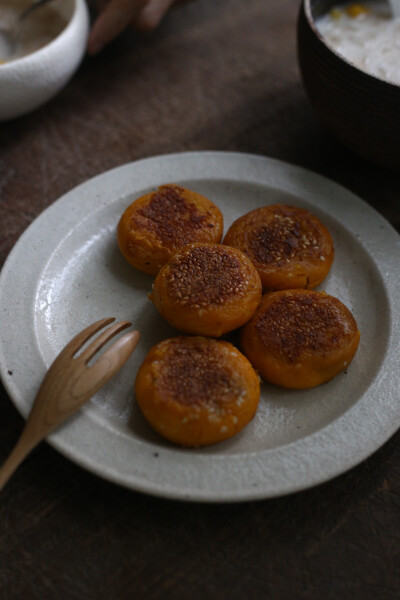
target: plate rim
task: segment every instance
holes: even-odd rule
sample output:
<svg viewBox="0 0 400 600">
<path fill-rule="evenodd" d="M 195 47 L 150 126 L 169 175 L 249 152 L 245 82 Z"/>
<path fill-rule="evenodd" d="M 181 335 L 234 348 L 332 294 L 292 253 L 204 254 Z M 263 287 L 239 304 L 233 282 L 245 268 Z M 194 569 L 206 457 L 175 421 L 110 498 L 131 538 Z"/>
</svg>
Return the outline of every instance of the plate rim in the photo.
<svg viewBox="0 0 400 600">
<path fill-rule="evenodd" d="M 396 241 L 398 255 L 400 258 L 400 237 L 396 230 L 372 207 L 352 192 L 334 181 L 307 169 L 276 159 L 256 154 L 236 152 L 214 151 L 191 151 L 153 156 L 126 163 L 103 172 L 83 182 L 64 194 L 41 212 L 25 230 L 14 245 L 4 263 L 0 276 L 0 320 L 0 327 L 3 331 L 6 318 L 4 314 L 4 292 L 11 269 L 25 241 L 41 224 L 50 215 L 56 214 L 71 197 L 96 186 L 99 181 L 112 180 L 114 176 L 125 170 L 145 168 L 154 163 L 165 162 L 187 161 L 197 164 L 202 161 L 226 161 L 230 163 L 248 161 L 257 166 L 269 167 L 276 171 L 282 170 L 301 178 L 305 176 L 318 185 L 325 186 L 351 199 L 354 204 L 374 218 L 390 239 Z M 89 471 L 110 481 L 134 490 L 166 498 L 206 502 L 235 502 L 262 499 L 285 495 L 315 486 L 331 479 L 349 470 L 364 460 L 385 443 L 395 432 L 399 426 L 399 418 L 393 402 L 386 400 L 385 406 L 389 405 L 390 410 L 384 419 L 379 419 L 379 443 L 370 443 L 358 449 L 352 460 L 345 461 L 347 466 L 329 470 L 323 476 L 320 472 L 314 477 L 306 473 L 301 483 L 285 485 L 268 491 L 264 488 L 239 489 L 222 492 L 211 492 L 203 489 L 194 491 L 166 487 L 165 482 L 161 487 L 135 473 L 128 482 L 128 477 L 119 474 L 107 467 L 88 462 L 85 452 L 80 452 L 68 445 L 68 429 L 70 425 L 66 425 L 48 437 L 49 443 L 69 459 Z M 8 376 L 5 358 L 5 344 L 2 336 L 0 342 L 0 377 L 11 400 L 21 414 L 26 418 L 27 408 L 22 402 L 15 390 L 15 380 Z M 344 419 L 342 425 L 346 426 L 346 421 L 354 406 L 322 430 L 300 439 L 306 449 L 312 453 L 312 447 L 321 435 L 332 435 L 330 428 Z M 392 347 L 395 343 L 393 332 L 393 324 L 394 316 L 399 320 L 399 314 L 393 316 L 393 303 L 390 302 L 392 327 L 391 336 L 387 346 Z M 290 444 L 273 449 L 277 455 L 292 445 L 299 446 L 299 439 Z M 395 284 L 392 280 L 388 289 L 393 297 Z M 73 417 L 71 424 L 72 430 L 79 421 L 78 417 Z M 106 206 L 115 202 L 115 197 L 108 200 L 101 205 Z M 240 177 L 237 181 L 254 182 L 251 177 L 247 180 Z M 324 205 L 323 209 L 331 216 L 335 216 Z M 254 453 L 259 457 L 270 450 Z M 224 177 L 218 176 L 212 180 L 224 180 Z M 225 459 L 232 460 L 235 455 L 228 455 Z M 275 187 L 265 180 L 264 185 Z M 400 259 L 397 270 L 400 275 Z M 397 353 L 400 348 L 397 340 Z M 215 458 L 224 459 L 223 455 Z M 198 176 L 192 179 L 202 179 Z M 191 461 L 195 455 L 191 454 Z"/>
</svg>

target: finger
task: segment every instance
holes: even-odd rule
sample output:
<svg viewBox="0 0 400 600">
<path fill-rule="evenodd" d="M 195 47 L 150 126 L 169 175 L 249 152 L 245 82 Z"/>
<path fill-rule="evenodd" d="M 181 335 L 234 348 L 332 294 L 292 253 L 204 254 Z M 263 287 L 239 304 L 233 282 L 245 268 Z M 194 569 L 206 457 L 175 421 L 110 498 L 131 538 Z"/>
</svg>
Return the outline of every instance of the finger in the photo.
<svg viewBox="0 0 400 600">
<path fill-rule="evenodd" d="M 93 55 L 100 51 L 104 46 L 122 32 L 129 23 L 133 21 L 145 5 L 147 0 L 111 0 L 104 10 L 95 22 L 90 33 L 88 43 L 88 53 Z"/>
<path fill-rule="evenodd" d="M 175 4 L 176 0 L 150 0 L 137 15 L 133 22 L 133 26 L 137 29 L 143 31 L 150 31 L 156 28 L 159 24 L 171 6 Z"/>
</svg>

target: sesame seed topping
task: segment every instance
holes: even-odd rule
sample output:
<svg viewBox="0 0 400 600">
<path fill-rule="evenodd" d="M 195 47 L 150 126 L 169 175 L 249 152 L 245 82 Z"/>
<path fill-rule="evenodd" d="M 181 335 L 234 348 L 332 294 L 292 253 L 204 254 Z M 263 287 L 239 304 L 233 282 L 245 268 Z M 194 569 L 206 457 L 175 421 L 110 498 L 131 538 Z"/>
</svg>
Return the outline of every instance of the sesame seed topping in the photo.
<svg viewBox="0 0 400 600">
<path fill-rule="evenodd" d="M 169 286 L 169 294 L 176 302 L 183 306 L 189 305 L 195 310 L 203 310 L 210 306 L 220 306 L 233 297 L 242 296 L 249 290 L 248 268 L 247 264 L 241 261 L 239 256 L 232 252 L 232 248 L 228 248 L 221 245 L 202 245 L 191 248 L 176 255 L 169 264 L 167 279 Z"/>
<path fill-rule="evenodd" d="M 214 414 L 209 414 L 207 418 L 208 422 L 213 423 L 218 423 L 220 422 L 220 418 Z"/>
<path fill-rule="evenodd" d="M 340 302 L 331 296 L 311 292 L 307 294 L 298 294 L 294 297 L 286 294 L 275 298 L 274 302 L 261 309 L 255 321 L 255 330 L 266 349 L 273 354 L 283 356 L 289 363 L 297 362 L 303 356 L 314 352 L 325 353 L 339 348 L 343 342 L 352 336 L 357 327 L 355 321 Z"/>
<path fill-rule="evenodd" d="M 292 259 L 299 260 L 319 256 L 323 239 L 315 218 L 306 211 L 300 211 L 299 209 L 286 206 L 275 207 L 274 212 L 266 222 L 256 218 L 250 227 L 251 233 L 248 237 L 248 250 L 255 261 L 264 264 L 279 264 L 283 262 L 288 262 Z"/>
<path fill-rule="evenodd" d="M 168 349 L 164 360 L 158 367 L 159 375 L 156 382 L 157 387 L 165 392 L 174 400 L 184 405 L 207 408 L 208 419 L 212 421 L 224 415 L 226 406 L 240 397 L 244 390 L 239 378 L 229 369 L 224 364 L 230 357 L 226 347 L 213 340 L 197 337 L 179 337 L 165 341 Z"/>
</svg>

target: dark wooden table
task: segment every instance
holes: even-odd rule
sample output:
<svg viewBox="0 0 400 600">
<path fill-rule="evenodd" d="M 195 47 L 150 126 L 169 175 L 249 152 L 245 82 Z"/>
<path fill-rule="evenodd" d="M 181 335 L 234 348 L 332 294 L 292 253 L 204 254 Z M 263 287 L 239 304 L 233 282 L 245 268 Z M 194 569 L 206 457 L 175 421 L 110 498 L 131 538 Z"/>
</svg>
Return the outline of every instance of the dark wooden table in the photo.
<svg viewBox="0 0 400 600">
<path fill-rule="evenodd" d="M 234 599 L 397 600 L 400 596 L 400 438 L 397 434 L 364 463 L 338 478 L 316 488 L 284 498 L 230 505 L 187 504 L 149 497 L 113 485 L 86 472 L 44 443 L 29 457 L 0 496 L 0 598 L 4 600 L 192 599 Z M 199 0 L 172 11 L 159 30 L 148 36 L 127 33 L 96 58 L 86 58 L 77 74 L 57 98 L 31 115 L 0 125 L 0 259 L 2 264 L 21 233 L 41 211 L 74 186 L 110 168 L 143 157 L 177 151 L 212 149 L 259 153 L 307 167 L 346 186 L 376 208 L 400 231 L 400 176 L 371 166 L 346 151 L 322 129 L 311 109 L 302 86 L 297 63 L 295 30 L 299 2 L 292 0 L 269 2 L 262 0 Z M 2 388 L 0 400 L 0 462 L 6 458 L 24 423 Z"/>
</svg>

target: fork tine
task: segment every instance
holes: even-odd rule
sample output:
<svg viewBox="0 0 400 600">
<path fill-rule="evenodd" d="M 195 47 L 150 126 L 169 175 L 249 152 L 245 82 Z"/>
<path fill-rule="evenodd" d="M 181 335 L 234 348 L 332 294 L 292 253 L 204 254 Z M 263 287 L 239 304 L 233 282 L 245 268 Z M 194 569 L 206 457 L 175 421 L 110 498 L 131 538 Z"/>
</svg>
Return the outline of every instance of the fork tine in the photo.
<svg viewBox="0 0 400 600">
<path fill-rule="evenodd" d="M 99 358 L 94 364 L 86 368 L 86 376 L 79 379 L 74 387 L 74 393 L 79 397 L 84 397 L 88 398 L 92 396 L 113 376 L 119 371 L 121 367 L 129 358 L 139 342 L 140 334 L 138 331 L 130 331 L 115 341 Z"/>
<path fill-rule="evenodd" d="M 114 316 L 109 318 L 105 318 L 93 323 L 86 328 L 75 336 L 64 348 L 57 358 L 62 357 L 69 356 L 72 358 L 92 336 L 107 325 L 115 321 Z"/>
<path fill-rule="evenodd" d="M 130 321 L 124 321 L 115 323 L 109 327 L 95 339 L 93 341 L 82 353 L 79 358 L 84 361 L 86 365 L 94 355 L 113 337 L 118 333 L 132 325 Z"/>
</svg>

